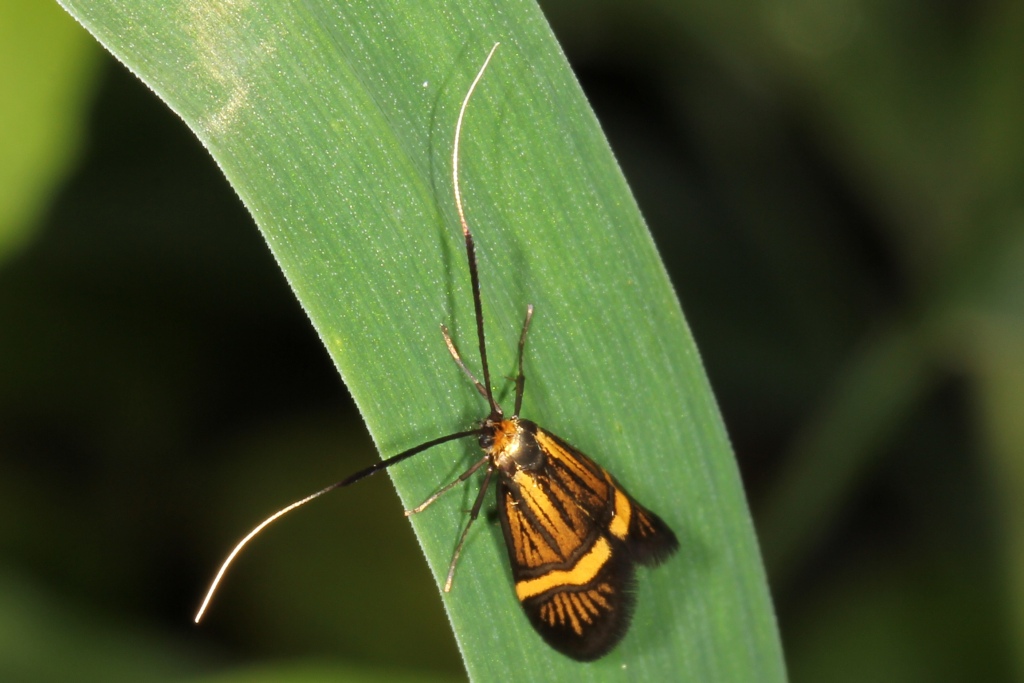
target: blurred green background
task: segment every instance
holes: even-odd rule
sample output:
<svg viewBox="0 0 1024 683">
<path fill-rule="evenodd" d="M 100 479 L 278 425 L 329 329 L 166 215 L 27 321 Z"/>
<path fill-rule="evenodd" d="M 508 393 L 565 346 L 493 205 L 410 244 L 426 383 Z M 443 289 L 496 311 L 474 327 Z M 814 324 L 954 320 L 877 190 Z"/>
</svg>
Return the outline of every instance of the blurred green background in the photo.
<svg viewBox="0 0 1024 683">
<path fill-rule="evenodd" d="M 1024 4 L 1011 1 L 631 2 L 543 2 L 644 211 L 699 344 L 740 461 L 761 538 L 793 681 L 1024 681 L 1024 140 Z M 144 86 L 111 59 L 54 3 L 18 0 L 0 6 L 0 679 L 5 681 L 230 680 L 280 674 L 307 681 L 405 670 L 409 680 L 458 680 L 463 674 L 440 602 L 393 490 L 381 479 L 318 502 L 260 540 L 238 566 L 207 623 L 194 628 L 190 616 L 227 544 L 264 514 L 376 458 L 348 395 L 242 205 L 193 136 Z M 381 596 L 364 588 L 383 578 L 394 590 Z"/>
</svg>

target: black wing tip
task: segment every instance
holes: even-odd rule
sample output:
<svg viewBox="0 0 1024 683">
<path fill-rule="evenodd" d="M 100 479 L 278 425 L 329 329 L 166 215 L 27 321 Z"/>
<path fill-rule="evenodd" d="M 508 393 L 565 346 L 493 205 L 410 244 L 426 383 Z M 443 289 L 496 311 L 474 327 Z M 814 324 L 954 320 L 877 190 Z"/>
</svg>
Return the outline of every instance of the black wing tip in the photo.
<svg viewBox="0 0 1024 683">
<path fill-rule="evenodd" d="M 661 518 L 644 508 L 643 512 L 650 527 L 645 533 L 640 533 L 639 529 L 631 529 L 626 541 L 631 556 L 634 561 L 645 566 L 654 567 L 664 562 L 677 552 L 679 548 L 679 542 L 675 534 Z"/>
<path fill-rule="evenodd" d="M 625 553 L 619 553 L 602 570 L 603 577 L 615 586 L 615 593 L 611 600 L 614 606 L 605 617 L 590 623 L 581 634 L 577 634 L 567 624 L 562 627 L 554 627 L 540 619 L 539 604 L 530 605 L 523 603 L 524 609 L 534 628 L 549 646 L 561 654 L 578 662 L 591 662 L 604 657 L 622 641 L 628 631 L 636 606 L 636 581 L 633 560 Z"/>
<path fill-rule="evenodd" d="M 535 628 L 547 644 L 562 655 L 579 662 L 592 662 L 604 657 L 620 643 L 627 633 L 632 620 L 635 604 L 635 599 L 632 589 L 623 593 L 623 600 L 617 607 L 615 616 L 599 626 L 591 625 L 582 637 L 570 631 L 545 628 L 546 625 L 534 623 Z"/>
</svg>

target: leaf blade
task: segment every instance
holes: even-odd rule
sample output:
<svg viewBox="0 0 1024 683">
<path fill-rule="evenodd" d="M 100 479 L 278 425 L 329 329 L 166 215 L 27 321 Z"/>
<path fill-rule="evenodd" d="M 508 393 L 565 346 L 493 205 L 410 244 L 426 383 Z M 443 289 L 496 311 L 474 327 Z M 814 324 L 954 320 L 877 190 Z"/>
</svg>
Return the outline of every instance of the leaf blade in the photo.
<svg viewBox="0 0 1024 683">
<path fill-rule="evenodd" d="M 464 133 L 463 192 L 478 242 L 489 350 L 496 378 L 513 373 L 516 337 L 527 302 L 538 307 L 527 355 L 528 388 L 523 412 L 591 455 L 678 532 L 685 548 L 678 559 L 641 576 L 638 616 L 624 644 L 603 661 L 581 667 L 542 646 L 515 604 L 499 532 L 482 525 L 472 531 L 447 606 L 471 677 L 485 681 L 508 675 L 509 661 L 525 680 L 691 677 L 695 680 L 784 680 L 770 601 L 735 463 L 690 333 L 645 226 L 594 118 L 535 5 L 515 5 L 504 15 L 477 4 L 432 5 L 395 15 L 383 4 L 336 6 L 328 3 L 190 2 L 167 14 L 140 1 L 100 2 L 65 0 L 65 6 L 176 110 L 206 145 L 248 207 L 349 388 L 384 456 L 446 432 L 463 430 L 483 413 L 478 397 L 450 361 L 436 326 L 448 323 L 472 368 L 475 363 L 472 305 L 448 177 L 455 111 L 483 56 L 496 39 L 504 45 L 473 102 Z M 394 469 L 392 476 L 407 508 L 416 504 L 471 456 L 470 446 L 445 446 Z M 470 490 L 412 520 L 436 579 L 443 578 Z"/>
</svg>

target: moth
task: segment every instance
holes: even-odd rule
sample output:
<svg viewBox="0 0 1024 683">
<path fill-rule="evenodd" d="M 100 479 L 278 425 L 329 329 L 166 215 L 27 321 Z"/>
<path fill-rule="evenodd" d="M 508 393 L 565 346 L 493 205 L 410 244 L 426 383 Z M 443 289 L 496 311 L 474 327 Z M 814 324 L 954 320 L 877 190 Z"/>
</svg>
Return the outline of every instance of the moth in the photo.
<svg viewBox="0 0 1024 683">
<path fill-rule="evenodd" d="M 489 414 L 474 427 L 427 441 L 366 468 L 276 512 L 253 529 L 235 547 L 220 568 L 195 619 L 198 623 L 230 564 L 247 543 L 274 520 L 328 492 L 349 485 L 443 443 L 475 436 L 484 454 L 460 476 L 437 491 L 406 515 L 422 512 L 437 499 L 482 470 L 483 481 L 454 550 L 443 589 L 450 592 L 457 564 L 470 527 L 480 514 L 491 481 L 496 480 L 497 512 L 509 557 L 516 596 L 534 630 L 554 649 L 575 660 L 592 661 L 608 653 L 625 635 L 634 610 L 635 565 L 656 566 L 678 550 L 677 537 L 658 516 L 638 503 L 612 475 L 568 442 L 520 415 L 525 384 L 523 356 L 534 307 L 528 304 L 518 344 L 518 364 L 513 414 L 506 415 L 494 396 L 487 357 L 480 282 L 474 238 L 465 216 L 459 182 L 459 149 L 462 127 L 468 104 L 496 50 L 495 44 L 466 92 L 456 123 L 452 159 L 454 196 L 465 245 L 474 307 L 482 377 L 480 382 L 464 362 L 446 326 L 440 326 L 449 353 L 488 404 Z"/>
</svg>

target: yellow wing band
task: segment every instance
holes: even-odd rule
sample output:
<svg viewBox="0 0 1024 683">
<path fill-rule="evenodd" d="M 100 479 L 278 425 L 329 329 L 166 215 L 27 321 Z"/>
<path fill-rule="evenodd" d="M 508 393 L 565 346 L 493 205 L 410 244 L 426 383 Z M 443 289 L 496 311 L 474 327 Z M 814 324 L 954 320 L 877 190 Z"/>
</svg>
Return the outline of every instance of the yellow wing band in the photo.
<svg viewBox="0 0 1024 683">
<path fill-rule="evenodd" d="M 541 594 L 549 590 L 565 586 L 582 586 L 592 581 L 612 555 L 612 549 L 608 542 L 605 538 L 599 538 L 590 551 L 580 558 L 572 569 L 566 570 L 552 570 L 538 577 L 517 582 L 516 591 L 518 599 L 522 601 Z"/>
<path fill-rule="evenodd" d="M 615 488 L 615 505 L 614 516 L 609 526 L 609 531 L 612 535 L 621 540 L 625 540 L 628 535 L 632 512 L 632 506 L 629 500 L 625 494 L 617 488 Z"/>
</svg>

